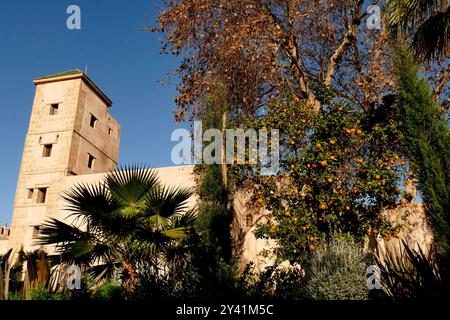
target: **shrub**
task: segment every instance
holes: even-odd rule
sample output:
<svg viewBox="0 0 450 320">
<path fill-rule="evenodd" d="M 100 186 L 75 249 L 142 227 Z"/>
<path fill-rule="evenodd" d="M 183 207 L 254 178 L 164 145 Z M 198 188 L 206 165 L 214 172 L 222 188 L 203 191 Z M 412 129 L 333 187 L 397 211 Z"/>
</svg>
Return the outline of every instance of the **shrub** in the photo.
<svg viewBox="0 0 450 320">
<path fill-rule="evenodd" d="M 62 293 L 51 293 L 48 288 L 42 285 L 41 285 L 31 289 L 28 293 L 28 298 L 31 300 L 65 300 L 68 298 Z"/>
<path fill-rule="evenodd" d="M 310 298 L 321 300 L 363 300 L 368 299 L 369 290 L 366 286 L 366 271 L 369 264 L 369 255 L 365 253 L 361 245 L 352 241 L 346 241 L 338 239 L 334 239 L 327 243 L 322 243 L 319 250 L 315 251 L 311 257 L 311 263 L 309 269 L 309 278 L 307 286 L 307 293 Z"/>
<path fill-rule="evenodd" d="M 122 295 L 123 291 L 121 284 L 117 282 L 113 281 L 108 281 L 97 289 L 93 294 L 93 299 L 96 300 L 118 300 L 122 299 Z"/>
</svg>

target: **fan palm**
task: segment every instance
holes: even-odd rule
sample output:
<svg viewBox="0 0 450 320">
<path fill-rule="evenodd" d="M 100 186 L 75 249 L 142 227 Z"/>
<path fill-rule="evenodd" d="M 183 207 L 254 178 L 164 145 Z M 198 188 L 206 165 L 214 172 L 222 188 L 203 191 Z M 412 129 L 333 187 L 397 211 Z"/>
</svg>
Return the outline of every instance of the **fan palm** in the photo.
<svg viewBox="0 0 450 320">
<path fill-rule="evenodd" d="M 171 259 L 175 259 L 173 252 L 180 240 L 186 237 L 195 220 L 195 209 L 189 209 L 188 202 L 193 193 L 189 189 L 165 187 L 159 183 L 155 171 L 141 166 L 132 166 L 119 169 L 108 174 L 103 181 L 92 185 L 80 184 L 64 193 L 63 198 L 68 204 L 67 208 L 74 219 L 71 225 L 57 219 L 50 219 L 43 227 L 37 245 L 56 245 L 58 251 L 61 255 L 61 262 L 79 265 L 92 271 L 105 272 L 110 275 L 118 268 L 122 273 L 123 284 L 127 290 L 131 290 L 137 283 L 136 270 L 139 263 L 144 261 L 160 268 Z"/>
<path fill-rule="evenodd" d="M 432 60 L 447 56 L 449 52 L 450 26 L 450 7 L 448 1 L 444 0 L 390 0 L 387 4 L 385 15 L 388 30 L 392 36 L 397 37 L 400 33 L 405 33 L 412 36 L 412 42 L 411 47 L 416 57 L 420 60 Z"/>
</svg>

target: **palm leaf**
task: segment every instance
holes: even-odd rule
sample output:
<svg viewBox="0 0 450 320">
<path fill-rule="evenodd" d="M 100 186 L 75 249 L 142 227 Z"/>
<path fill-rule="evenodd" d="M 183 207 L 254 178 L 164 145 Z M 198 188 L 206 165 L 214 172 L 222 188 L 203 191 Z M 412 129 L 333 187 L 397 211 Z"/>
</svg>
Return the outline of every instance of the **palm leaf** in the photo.
<svg viewBox="0 0 450 320">
<path fill-rule="evenodd" d="M 450 5 L 445 12 L 440 12 L 426 20 L 423 24 L 419 26 L 413 38 L 412 47 L 415 56 L 420 60 L 425 60 L 427 61 L 439 58 L 439 57 L 448 55 L 449 51 L 450 43 Z"/>
<path fill-rule="evenodd" d="M 149 216 L 157 214 L 165 218 L 182 213 L 187 210 L 189 206 L 188 201 L 193 194 L 193 192 L 186 188 L 175 188 L 159 187 L 154 189 L 147 195 L 146 202 L 146 211 Z"/>
<path fill-rule="evenodd" d="M 408 32 L 416 27 L 420 23 L 433 14 L 436 10 L 444 8 L 447 3 L 443 0 L 390 0 L 387 4 L 385 9 L 384 18 L 386 22 L 388 30 L 392 36 L 397 37 L 400 32 Z"/>
<path fill-rule="evenodd" d="M 123 214 L 128 215 L 134 215 L 141 211 L 143 207 L 146 195 L 158 185 L 158 180 L 155 171 L 141 166 L 125 166 L 108 174 L 106 181 L 107 188 L 111 193 L 112 199 L 119 204 L 120 204 Z"/>
</svg>

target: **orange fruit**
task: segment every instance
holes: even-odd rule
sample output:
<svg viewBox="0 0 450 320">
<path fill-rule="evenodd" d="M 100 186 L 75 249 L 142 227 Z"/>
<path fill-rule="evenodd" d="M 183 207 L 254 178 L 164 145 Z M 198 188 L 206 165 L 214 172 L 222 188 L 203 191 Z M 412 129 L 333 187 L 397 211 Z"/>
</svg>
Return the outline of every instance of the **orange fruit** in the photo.
<svg viewBox="0 0 450 320">
<path fill-rule="evenodd" d="M 326 167 L 327 165 L 327 161 L 325 160 L 321 161 L 320 163 L 322 167 Z"/>
<path fill-rule="evenodd" d="M 380 175 L 376 175 L 375 179 L 376 177 L 376 180 L 380 180 L 381 178 L 381 176 Z"/>
<path fill-rule="evenodd" d="M 330 139 L 330 144 L 333 145 L 337 142 L 336 141 L 332 139 L 331 141 Z"/>
</svg>

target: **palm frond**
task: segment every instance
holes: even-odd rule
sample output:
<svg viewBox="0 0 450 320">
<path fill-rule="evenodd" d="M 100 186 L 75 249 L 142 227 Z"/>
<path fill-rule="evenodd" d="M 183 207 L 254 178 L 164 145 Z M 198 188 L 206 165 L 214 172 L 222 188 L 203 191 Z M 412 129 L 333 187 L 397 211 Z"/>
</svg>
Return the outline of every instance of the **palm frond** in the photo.
<svg viewBox="0 0 450 320">
<path fill-rule="evenodd" d="M 106 178 L 106 184 L 114 201 L 120 204 L 123 214 L 128 215 L 132 215 L 138 213 L 142 207 L 145 198 L 149 192 L 158 186 L 159 182 L 155 171 L 144 166 L 135 165 L 131 166 L 124 166 L 108 174 Z"/>
<path fill-rule="evenodd" d="M 180 227 L 176 228 L 172 228 L 167 230 L 162 231 L 162 234 L 169 238 L 174 239 L 182 239 L 186 237 L 186 233 L 187 229 L 184 227 Z"/>
<path fill-rule="evenodd" d="M 174 187 L 170 188 L 166 187 L 159 187 L 154 189 L 147 195 L 146 202 L 146 212 L 149 216 L 157 214 L 163 217 L 167 218 L 174 215 L 180 214 L 187 210 L 189 206 L 188 201 L 193 194 L 192 190 L 185 188 L 180 188 Z"/>
<path fill-rule="evenodd" d="M 178 215 L 171 217 L 168 224 L 170 228 L 175 228 L 182 227 L 189 228 L 193 226 L 197 218 L 197 208 L 193 208 L 189 210 L 188 211 Z"/>
<path fill-rule="evenodd" d="M 403 240 L 396 250 L 390 250 L 385 252 L 381 255 L 376 256 L 377 263 L 380 267 L 382 276 L 382 283 L 387 294 L 394 298 L 429 298 L 435 296 L 442 296 L 447 290 L 445 282 L 442 278 L 437 264 L 433 256 L 433 249 L 429 254 L 425 254 L 420 247 L 418 250 L 412 250 Z"/>
<path fill-rule="evenodd" d="M 413 38 L 412 44 L 411 46 L 416 57 L 420 60 L 429 61 L 443 56 L 447 56 L 450 50 L 450 5 L 445 12 L 440 12 L 426 20 L 424 23 L 419 26 Z"/>
<path fill-rule="evenodd" d="M 5 266 L 7 264 L 12 253 L 12 249 L 10 249 L 4 254 L 0 255 L 0 268 Z"/>
<path fill-rule="evenodd" d="M 113 243 L 104 241 L 103 235 L 94 232 L 87 226 L 85 232 L 76 226 L 70 225 L 56 219 L 52 218 L 43 225 L 41 231 L 40 235 L 36 242 L 37 245 L 57 245 L 57 252 L 60 253 L 61 262 L 72 263 L 85 266 L 101 260 L 109 260 L 111 254 Z"/>
<path fill-rule="evenodd" d="M 445 0 L 390 0 L 387 4 L 385 10 L 384 17 L 389 33 L 396 38 L 400 32 L 408 32 L 413 29 L 434 13 L 436 10 L 445 8 L 446 4 Z"/>
<path fill-rule="evenodd" d="M 109 223 L 109 219 L 111 218 L 111 213 L 119 209 L 118 204 L 113 201 L 107 188 L 103 183 L 91 184 L 79 184 L 64 192 L 62 198 L 68 203 L 66 208 L 72 215 L 81 219 L 83 223 L 90 223 L 94 225 L 101 225 L 105 223 Z"/>
<path fill-rule="evenodd" d="M 54 218 L 51 218 L 47 221 L 41 227 L 39 237 L 35 241 L 35 245 L 45 245 L 62 244 L 69 243 L 81 240 L 87 240 L 95 238 L 93 234 L 87 231 L 84 231 L 77 227 L 66 223 Z"/>
</svg>

